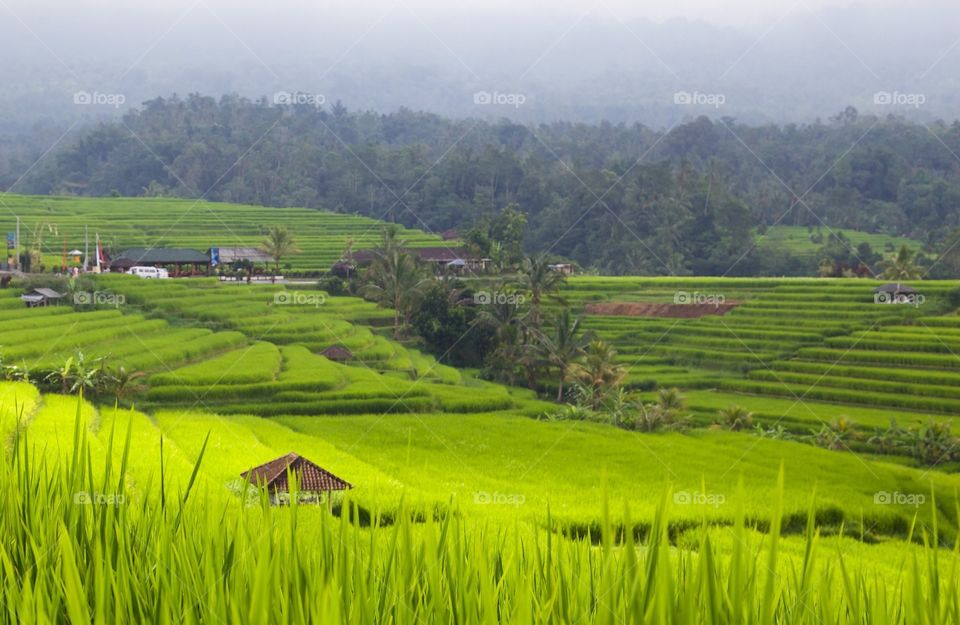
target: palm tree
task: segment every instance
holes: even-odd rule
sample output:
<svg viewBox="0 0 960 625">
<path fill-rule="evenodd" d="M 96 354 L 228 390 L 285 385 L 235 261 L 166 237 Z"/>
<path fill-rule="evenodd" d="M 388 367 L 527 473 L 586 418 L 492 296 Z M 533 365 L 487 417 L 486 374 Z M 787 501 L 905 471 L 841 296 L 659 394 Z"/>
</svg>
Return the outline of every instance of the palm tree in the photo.
<svg viewBox="0 0 960 625">
<path fill-rule="evenodd" d="M 124 399 L 128 396 L 144 390 L 145 386 L 143 383 L 139 382 L 146 374 L 140 371 L 129 371 L 121 364 L 117 369 L 110 373 L 106 382 L 109 386 L 110 391 L 118 402 Z"/>
<path fill-rule="evenodd" d="M 261 244 L 261 249 L 271 257 L 275 263 L 275 274 L 279 273 L 280 261 L 285 257 L 300 251 L 296 244 L 294 235 L 284 226 L 269 227 L 266 238 Z"/>
<path fill-rule="evenodd" d="M 554 319 L 552 334 L 538 333 L 538 350 L 543 360 L 558 369 L 558 390 L 556 400 L 561 402 L 564 391 L 564 383 L 568 376 L 568 371 L 572 363 L 583 354 L 584 350 L 590 339 L 580 335 L 580 319 L 576 318 L 571 314 L 570 309 L 565 307 Z"/>
<path fill-rule="evenodd" d="M 906 245 L 902 245 L 894 256 L 881 261 L 880 266 L 883 270 L 880 277 L 889 280 L 914 280 L 923 278 L 921 269 L 915 262 L 916 252 Z"/>
<path fill-rule="evenodd" d="M 588 393 L 593 408 L 599 406 L 607 392 L 620 386 L 628 372 L 624 367 L 616 362 L 617 352 L 611 345 L 601 340 L 592 340 L 585 349 L 581 360 L 570 365 L 569 370 L 570 378 L 577 381 Z"/>
<path fill-rule="evenodd" d="M 731 405 L 718 411 L 718 416 L 721 424 L 734 431 L 739 431 L 752 425 L 753 417 L 753 413 L 742 406 L 738 405 Z"/>
<path fill-rule="evenodd" d="M 423 292 L 430 283 L 429 279 L 425 278 L 421 267 L 414 256 L 395 246 L 387 251 L 379 250 L 376 258 L 367 272 L 368 283 L 360 290 L 363 295 L 385 307 L 392 307 L 394 311 L 394 334 L 397 339 L 403 336 L 409 323 L 416 303 Z"/>
<path fill-rule="evenodd" d="M 523 321 L 520 308 L 506 298 L 496 298 L 479 312 L 470 325 L 475 326 L 486 326 L 493 330 L 496 347 L 487 359 L 491 367 L 502 380 L 514 385 L 517 381 L 518 373 L 527 352 L 529 331 Z"/>
<path fill-rule="evenodd" d="M 549 263 L 544 255 L 526 257 L 522 262 L 519 278 L 519 286 L 530 294 L 531 299 L 530 316 L 531 323 L 535 328 L 539 328 L 541 319 L 540 308 L 543 295 L 554 294 L 565 281 L 564 275 L 551 269 Z"/>
</svg>

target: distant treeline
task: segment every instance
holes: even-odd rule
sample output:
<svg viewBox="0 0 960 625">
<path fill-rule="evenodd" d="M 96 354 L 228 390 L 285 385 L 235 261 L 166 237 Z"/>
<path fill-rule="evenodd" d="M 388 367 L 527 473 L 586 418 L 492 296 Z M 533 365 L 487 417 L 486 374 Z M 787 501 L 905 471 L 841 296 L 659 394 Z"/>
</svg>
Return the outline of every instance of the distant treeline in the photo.
<svg viewBox="0 0 960 625">
<path fill-rule="evenodd" d="M 192 97 L 151 100 L 119 121 L 78 129 L 14 186 L 15 192 L 92 195 L 166 195 L 278 206 L 304 206 L 365 215 L 435 232 L 456 228 L 464 230 L 515 203 L 528 217 L 524 246 L 530 251 L 547 251 L 608 273 L 743 275 L 816 273 L 816 261 L 793 259 L 784 251 L 754 248 L 756 231 L 776 224 L 851 229 L 915 237 L 936 251 L 960 224 L 960 124 L 917 124 L 893 117 L 860 116 L 852 107 L 826 122 L 806 125 L 748 127 L 728 118 L 697 118 L 663 132 L 638 125 L 552 123 L 537 125 L 456 120 L 403 109 L 390 114 L 348 111 L 340 104 L 280 106 L 233 97 Z M 0 183 L 11 186 L 45 148 L 38 143 L 32 150 L 13 150 L 0 163 Z"/>
</svg>

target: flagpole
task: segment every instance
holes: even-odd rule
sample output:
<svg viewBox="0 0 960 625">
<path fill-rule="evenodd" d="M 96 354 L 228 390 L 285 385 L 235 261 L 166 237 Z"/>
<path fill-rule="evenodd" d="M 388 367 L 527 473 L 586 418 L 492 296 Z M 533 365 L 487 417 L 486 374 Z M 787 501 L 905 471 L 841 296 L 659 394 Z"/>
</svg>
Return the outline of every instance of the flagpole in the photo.
<svg viewBox="0 0 960 625">
<path fill-rule="evenodd" d="M 101 273 L 101 241 L 100 243 L 99 233 L 96 233 L 96 253 L 97 257 L 96 262 L 96 273 Z"/>
</svg>

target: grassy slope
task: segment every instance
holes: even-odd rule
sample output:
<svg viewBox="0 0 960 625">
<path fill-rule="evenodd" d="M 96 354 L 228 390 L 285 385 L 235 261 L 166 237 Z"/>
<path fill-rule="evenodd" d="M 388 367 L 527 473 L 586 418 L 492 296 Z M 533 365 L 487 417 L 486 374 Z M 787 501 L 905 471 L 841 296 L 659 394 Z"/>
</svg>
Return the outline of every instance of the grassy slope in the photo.
<svg viewBox="0 0 960 625">
<path fill-rule="evenodd" d="M 818 249 L 827 241 L 831 231 L 821 227 L 821 233 L 824 238 L 824 243 L 815 243 L 810 240 L 810 232 L 804 226 L 792 226 L 778 225 L 769 228 L 764 235 L 757 235 L 757 245 L 759 250 L 768 250 L 787 251 L 796 256 L 815 259 Z M 923 247 L 921 242 L 910 238 L 864 232 L 855 230 L 843 229 L 832 229 L 836 233 L 843 233 L 850 241 L 854 248 L 862 243 L 868 243 L 875 252 L 882 254 L 891 246 L 895 248 L 904 245 L 917 250 Z"/>
<path fill-rule="evenodd" d="M 195 248 L 204 251 L 211 247 L 256 246 L 263 240 L 266 227 L 284 224 L 296 233 L 301 253 L 286 259 L 298 270 L 324 271 L 337 260 L 352 239 L 355 249 L 372 247 L 380 235 L 383 223 L 368 218 L 300 208 L 275 208 L 163 198 L 86 198 L 4 195 L 4 203 L 9 209 L 0 218 L 0 227 L 5 232 L 15 231 L 15 215 L 21 216 L 21 237 L 24 247 L 32 244 L 38 225 L 52 225 L 57 233 L 43 232 L 42 239 L 45 264 L 49 267 L 60 266 L 64 244 L 67 250 L 84 249 L 84 225 L 89 226 L 90 243 L 97 232 L 112 250 L 143 246 L 178 246 Z M 440 237 L 408 229 L 402 236 L 415 246 L 441 245 Z"/>
</svg>

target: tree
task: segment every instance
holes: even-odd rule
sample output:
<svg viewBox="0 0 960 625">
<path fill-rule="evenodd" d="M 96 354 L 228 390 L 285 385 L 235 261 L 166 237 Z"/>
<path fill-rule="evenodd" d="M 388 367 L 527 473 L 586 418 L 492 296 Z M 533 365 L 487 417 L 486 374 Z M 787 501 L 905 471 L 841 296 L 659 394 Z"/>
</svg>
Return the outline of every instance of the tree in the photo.
<svg viewBox="0 0 960 625">
<path fill-rule="evenodd" d="M 518 375 L 529 363 L 530 348 L 529 339 L 531 333 L 529 327 L 524 321 L 524 314 L 517 297 L 498 297 L 484 305 L 473 321 L 474 326 L 481 326 L 492 333 L 496 347 L 487 358 L 488 367 L 498 379 L 516 385 Z M 506 292 L 497 290 L 500 294 Z"/>
<path fill-rule="evenodd" d="M 664 388 L 659 390 L 656 402 L 639 405 L 640 411 L 634 423 L 636 429 L 651 432 L 665 427 L 670 428 L 679 428 L 685 426 L 688 416 L 685 412 L 685 400 L 677 388 Z"/>
<path fill-rule="evenodd" d="M 426 349 L 432 353 L 441 361 L 461 367 L 482 367 L 490 350 L 494 348 L 494 331 L 488 326 L 477 327 L 472 324 L 478 313 L 476 307 L 465 305 L 464 291 L 461 286 L 455 286 L 457 281 L 449 282 L 443 279 L 425 289 L 416 306 L 416 310 L 412 317 L 412 327 L 424 342 Z"/>
<path fill-rule="evenodd" d="M 530 294 L 531 301 L 530 310 L 530 323 L 535 328 L 539 328 L 541 323 L 541 303 L 544 296 L 556 292 L 565 281 L 564 275 L 551 269 L 545 255 L 538 255 L 525 258 L 522 264 L 519 277 L 519 286 Z"/>
<path fill-rule="evenodd" d="M 261 244 L 261 249 L 273 259 L 275 263 L 275 273 L 279 273 L 280 263 L 283 258 L 300 251 L 296 244 L 294 235 L 284 226 L 274 226 L 269 228 L 265 239 Z"/>
<path fill-rule="evenodd" d="M 572 315 L 570 309 L 565 307 L 554 319 L 552 334 L 538 333 L 538 349 L 543 360 L 558 370 L 558 389 L 556 400 L 561 402 L 564 392 L 564 382 L 568 375 L 568 371 L 572 363 L 583 354 L 589 339 L 580 335 L 580 320 Z"/>
<path fill-rule="evenodd" d="M 391 307 L 394 311 L 394 337 L 399 338 L 404 336 L 409 325 L 418 299 L 430 282 L 415 257 L 398 247 L 391 247 L 386 250 L 377 250 L 377 255 L 366 274 L 367 284 L 360 289 L 363 295 L 385 307 Z"/>
<path fill-rule="evenodd" d="M 752 426 L 753 418 L 753 413 L 748 410 L 744 407 L 739 405 L 731 405 L 718 411 L 719 423 L 733 431 L 739 431 Z"/>
<path fill-rule="evenodd" d="M 106 381 L 107 389 L 114 397 L 118 402 L 145 389 L 145 385 L 139 381 L 144 378 L 146 374 L 140 371 L 128 371 L 123 365 L 119 365 L 114 371 L 110 372 Z"/>
<path fill-rule="evenodd" d="M 897 280 L 895 281 L 921 279 L 922 275 L 921 269 L 914 261 L 917 253 L 906 245 L 902 245 L 894 255 L 880 262 L 880 266 L 882 270 L 880 277 L 887 280 Z"/>
<path fill-rule="evenodd" d="M 628 373 L 626 369 L 616 361 L 617 353 L 613 347 L 604 341 L 595 339 L 588 344 L 580 361 L 573 363 L 569 369 L 570 378 L 576 381 L 581 387 L 581 393 L 589 405 L 594 409 L 601 405 L 606 394 L 620 386 Z"/>
</svg>

